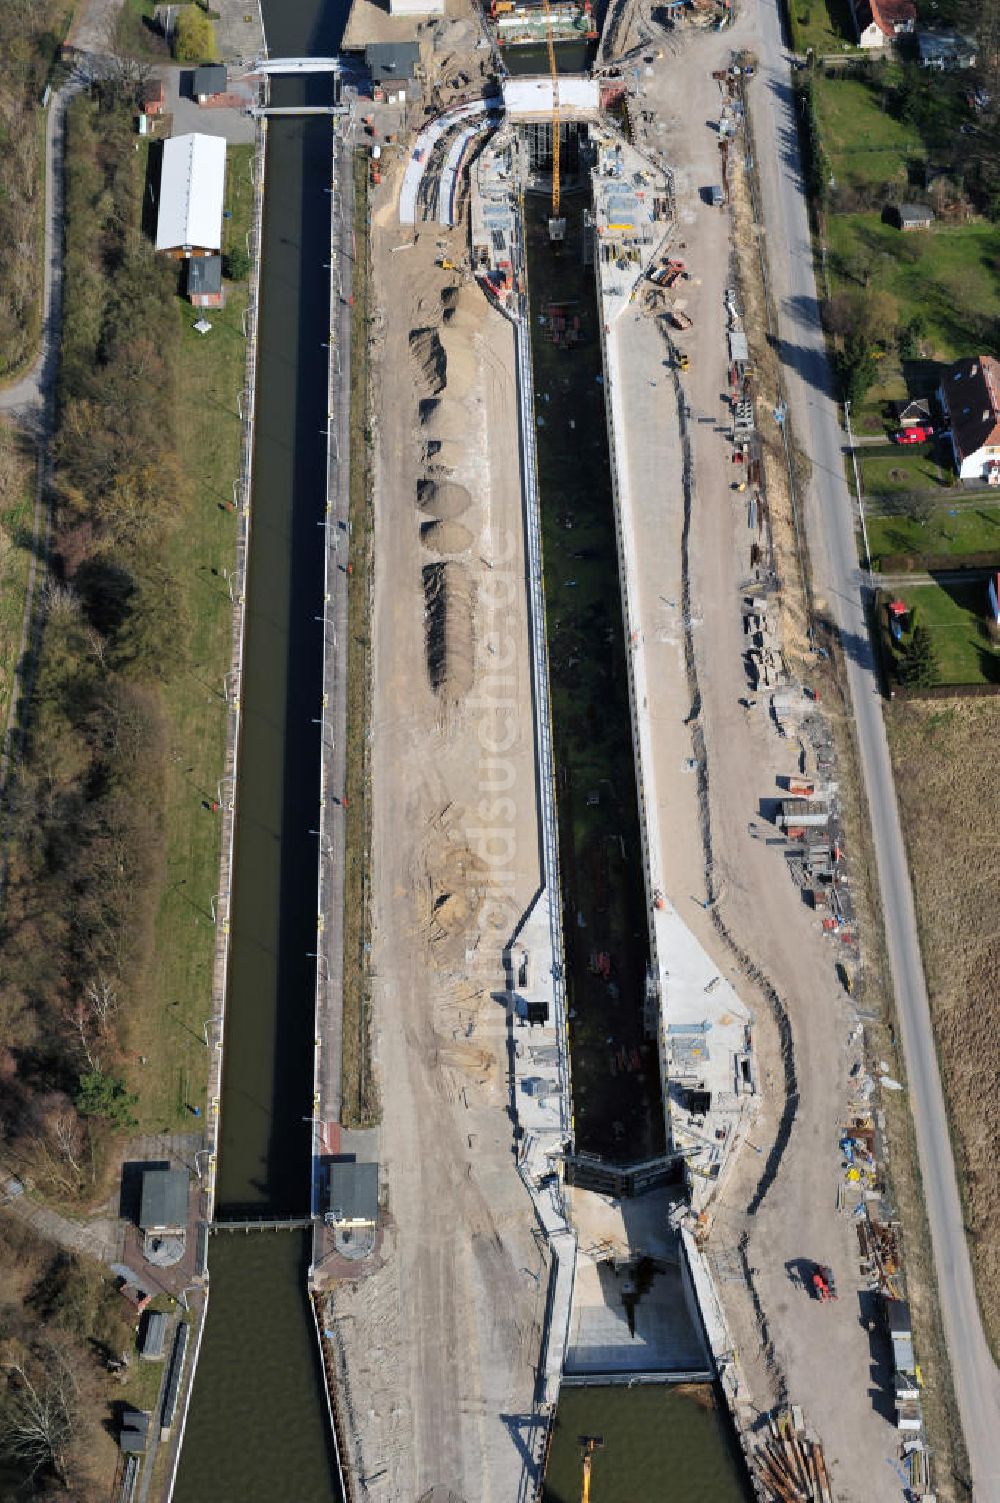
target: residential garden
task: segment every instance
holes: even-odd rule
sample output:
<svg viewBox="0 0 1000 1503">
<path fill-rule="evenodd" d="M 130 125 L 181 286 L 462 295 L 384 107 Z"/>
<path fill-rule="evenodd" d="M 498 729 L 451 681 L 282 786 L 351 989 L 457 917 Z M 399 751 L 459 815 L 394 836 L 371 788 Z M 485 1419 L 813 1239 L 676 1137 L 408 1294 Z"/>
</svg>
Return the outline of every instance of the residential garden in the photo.
<svg viewBox="0 0 1000 1503">
<path fill-rule="evenodd" d="M 934 401 L 943 374 L 954 360 L 978 353 L 1000 353 L 1000 134 L 997 129 L 997 93 L 981 70 L 925 70 L 902 49 L 886 56 L 851 55 L 835 60 L 854 37 L 846 0 L 808 6 L 792 2 L 793 32 L 828 62 L 815 62 L 798 75 L 805 161 L 813 202 L 824 319 L 842 395 L 849 402 L 873 568 L 890 576 L 913 574 L 906 631 L 896 639 L 882 622 L 888 665 L 900 685 L 916 691 L 935 685 L 992 684 L 1000 680 L 1000 665 L 987 621 L 985 570 L 1000 562 L 1000 495 L 960 484 Z M 897 403 L 929 398 L 933 437 L 899 445 Z M 934 218 L 927 228 L 902 230 L 901 205 L 927 206 Z M 941 571 L 980 571 L 957 586 L 942 583 Z M 935 17 L 962 24 L 962 16 Z"/>
</svg>

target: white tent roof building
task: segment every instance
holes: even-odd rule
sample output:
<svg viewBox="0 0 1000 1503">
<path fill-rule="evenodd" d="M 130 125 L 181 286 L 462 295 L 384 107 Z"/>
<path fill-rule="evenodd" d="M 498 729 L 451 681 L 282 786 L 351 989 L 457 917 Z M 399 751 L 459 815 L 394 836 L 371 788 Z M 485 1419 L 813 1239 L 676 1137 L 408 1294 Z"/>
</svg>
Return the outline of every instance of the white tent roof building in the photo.
<svg viewBox="0 0 1000 1503">
<path fill-rule="evenodd" d="M 183 255 L 220 251 L 225 177 L 226 143 L 223 138 L 196 133 L 190 133 L 170 138 L 164 143 L 156 240 L 156 249 Z"/>
</svg>

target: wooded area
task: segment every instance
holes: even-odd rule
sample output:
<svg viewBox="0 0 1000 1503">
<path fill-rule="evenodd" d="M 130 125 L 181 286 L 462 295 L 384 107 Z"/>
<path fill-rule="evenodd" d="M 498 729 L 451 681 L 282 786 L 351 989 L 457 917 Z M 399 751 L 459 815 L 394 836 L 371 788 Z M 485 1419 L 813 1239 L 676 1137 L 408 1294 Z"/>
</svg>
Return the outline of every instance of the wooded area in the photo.
<svg viewBox="0 0 1000 1503">
<path fill-rule="evenodd" d="M 80 97 L 70 107 L 67 124 L 66 302 L 55 451 L 55 525 L 44 629 L 20 771 L 11 794 L 7 900 L 1 937 L 6 961 L 2 1008 L 3 1131 L 10 1149 L 41 1189 L 68 1199 L 95 1193 L 108 1129 L 130 1125 L 133 1103 L 121 1079 L 121 1059 L 128 1045 L 129 1003 L 142 987 L 161 863 L 161 821 L 165 729 L 159 692 L 183 662 L 186 642 L 184 589 L 162 563 L 183 482 L 176 455 L 175 376 L 179 330 L 173 298 L 176 270 L 159 262 L 139 227 L 144 165 L 135 151 L 128 105 Z"/>
<path fill-rule="evenodd" d="M 101 1398 L 110 1382 L 109 1367 L 117 1365 L 129 1342 L 131 1321 L 126 1306 L 108 1278 L 72 1255 L 53 1248 L 11 1217 L 0 1219 L 0 1363 L 6 1383 L 5 1401 L 0 1409 L 0 1493 L 3 1497 L 72 1498 L 80 1503 L 107 1496 L 107 1463 L 115 1441 L 100 1426 Z"/>
<path fill-rule="evenodd" d="M 68 8 L 65 0 L 5 0 L 0 6 L 0 165 L 0 240 L 5 252 L 0 258 L 0 377 L 18 368 L 33 352 L 39 328 L 39 300 L 42 266 L 40 250 L 43 173 L 41 101 L 48 75 L 60 43 Z"/>
</svg>

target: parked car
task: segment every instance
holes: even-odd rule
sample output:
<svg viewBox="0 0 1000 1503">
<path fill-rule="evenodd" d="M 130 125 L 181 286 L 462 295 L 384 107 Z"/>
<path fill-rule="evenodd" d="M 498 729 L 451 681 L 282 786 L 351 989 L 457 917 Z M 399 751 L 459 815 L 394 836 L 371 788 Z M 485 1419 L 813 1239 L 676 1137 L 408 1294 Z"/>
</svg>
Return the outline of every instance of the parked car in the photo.
<svg viewBox="0 0 1000 1503">
<path fill-rule="evenodd" d="M 929 424 L 907 426 L 894 434 L 894 441 L 898 444 L 915 444 L 924 442 L 934 437 L 934 427 Z"/>
</svg>

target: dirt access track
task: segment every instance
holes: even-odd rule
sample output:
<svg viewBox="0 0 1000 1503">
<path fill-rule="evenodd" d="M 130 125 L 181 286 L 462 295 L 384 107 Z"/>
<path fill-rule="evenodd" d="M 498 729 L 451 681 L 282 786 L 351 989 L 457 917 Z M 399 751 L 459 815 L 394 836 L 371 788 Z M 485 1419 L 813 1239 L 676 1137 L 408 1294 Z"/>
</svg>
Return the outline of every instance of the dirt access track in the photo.
<svg viewBox="0 0 1000 1503">
<path fill-rule="evenodd" d="M 349 1374 L 347 1398 L 357 1447 L 349 1462 L 373 1499 L 418 1498 L 437 1485 L 464 1499 L 513 1498 L 519 1479 L 518 1418 L 530 1412 L 547 1280 L 545 1253 L 535 1242 L 532 1205 L 516 1171 L 507 1106 L 506 1039 L 502 950 L 539 884 L 532 728 L 512 328 L 474 288 L 437 268 L 438 251 L 430 227 L 406 253 L 391 254 L 402 239 L 388 183 L 376 202 L 372 236 L 375 289 L 374 390 L 378 391 L 375 482 L 376 597 L 373 738 L 374 843 L 374 1050 L 382 1097 L 381 1158 L 388 1187 L 388 1223 L 377 1272 L 336 1292 L 334 1304 Z M 457 260 L 463 247 L 456 232 L 448 251 Z"/>
</svg>

